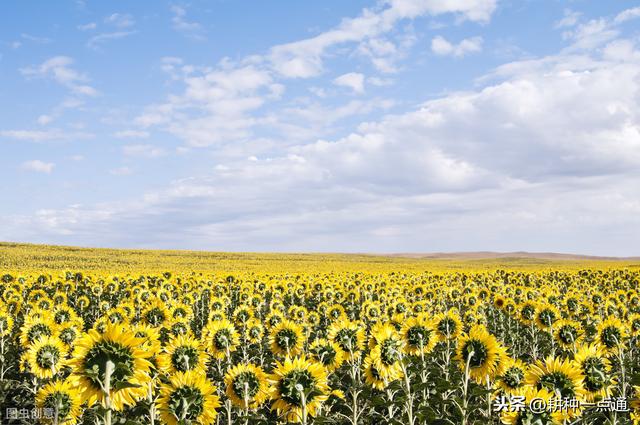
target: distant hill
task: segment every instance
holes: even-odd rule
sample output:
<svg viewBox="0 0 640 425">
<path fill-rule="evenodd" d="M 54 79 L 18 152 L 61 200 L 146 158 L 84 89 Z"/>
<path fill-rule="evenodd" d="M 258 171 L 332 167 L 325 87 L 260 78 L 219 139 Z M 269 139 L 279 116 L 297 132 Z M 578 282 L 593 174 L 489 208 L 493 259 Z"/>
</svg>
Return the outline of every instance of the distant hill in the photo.
<svg viewBox="0 0 640 425">
<path fill-rule="evenodd" d="M 125 249 L 93 248 L 58 246 L 5 242 L 0 242 L 0 272 L 14 270 L 41 272 L 47 270 L 100 270 L 112 272 L 122 271 L 127 272 L 179 270 L 202 271 L 253 271 L 257 272 L 274 271 L 286 272 L 341 271 L 378 271 L 471 270 L 519 269 L 523 270 L 601 268 L 640 268 L 640 257 L 629 257 L 625 258 L 552 253 L 507 252 L 503 253 L 485 251 L 475 252 L 371 254 L 359 253 L 346 254 L 332 253 L 301 253 L 219 252 L 171 250 Z"/>
<path fill-rule="evenodd" d="M 525 258 L 551 260 L 582 260 L 605 261 L 640 261 L 640 256 L 624 257 L 600 256 L 560 253 L 546 252 L 527 252 L 523 251 L 509 252 L 475 251 L 477 252 L 453 252 L 423 253 L 410 253 L 380 254 L 384 256 L 400 258 L 425 259 L 447 259 L 470 260 L 493 259 L 518 258 Z"/>
</svg>

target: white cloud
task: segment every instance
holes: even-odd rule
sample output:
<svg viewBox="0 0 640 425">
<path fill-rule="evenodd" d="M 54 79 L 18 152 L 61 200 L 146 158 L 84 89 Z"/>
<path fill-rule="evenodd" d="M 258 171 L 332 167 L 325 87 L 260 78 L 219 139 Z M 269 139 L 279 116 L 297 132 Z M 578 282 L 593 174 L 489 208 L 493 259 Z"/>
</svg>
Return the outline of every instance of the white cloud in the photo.
<svg viewBox="0 0 640 425">
<path fill-rule="evenodd" d="M 276 46 L 272 48 L 269 57 L 274 69 L 283 76 L 291 78 L 307 78 L 318 75 L 323 69 L 323 59 L 329 48 L 347 43 L 369 43 L 368 49 L 381 49 L 389 51 L 392 47 L 383 41 L 375 39 L 394 28 L 395 24 L 404 19 L 413 19 L 426 15 L 435 16 L 443 14 L 454 14 L 461 20 L 467 20 L 487 23 L 496 7 L 496 0 L 459 1 L 451 0 L 437 2 L 433 1 L 407 0 L 391 0 L 384 3 L 389 7 L 377 12 L 366 9 L 362 11 L 361 15 L 355 18 L 343 20 L 339 26 L 314 37 L 303 40 Z M 378 65 L 384 67 L 383 63 Z"/>
<path fill-rule="evenodd" d="M 272 78 L 269 72 L 251 65 L 214 70 L 208 69 L 184 77 L 185 88 L 183 94 L 171 96 L 167 103 L 149 107 L 144 113 L 136 118 L 136 123 L 144 128 L 161 125 L 165 126 L 166 130 L 185 141 L 187 145 L 203 147 L 244 138 L 250 134 L 250 129 L 258 121 L 249 115 L 260 108 L 267 99 L 277 97 L 283 88 L 273 83 Z"/>
<path fill-rule="evenodd" d="M 554 24 L 554 28 L 564 28 L 571 27 L 575 26 L 578 22 L 582 14 L 580 12 L 574 11 L 570 9 L 564 9 L 564 16 Z"/>
<path fill-rule="evenodd" d="M 36 172 L 41 173 L 50 174 L 53 170 L 56 164 L 52 163 L 44 162 L 40 160 L 31 160 L 22 163 L 20 167 L 24 170 Z"/>
<path fill-rule="evenodd" d="M 207 176 L 183 179 L 136 199 L 92 207 L 45 210 L 33 216 L 1 221 L 4 235 L 20 229 L 28 234 L 45 235 L 60 242 L 98 239 L 109 245 L 200 248 L 271 250 L 418 251 L 549 249 L 604 254 L 632 254 L 640 230 L 640 112 L 640 53 L 634 40 L 616 39 L 590 51 L 562 51 L 556 55 L 504 64 L 471 91 L 450 93 L 423 103 L 413 110 L 362 123 L 346 136 L 323 138 L 312 143 L 291 144 L 278 153 L 267 155 L 251 146 L 244 149 L 240 160 L 223 162 Z M 213 70 L 199 71 L 183 93 L 149 119 L 170 127 L 179 124 L 200 134 L 203 140 L 223 125 L 224 112 L 216 109 L 218 100 L 246 101 L 273 83 L 271 74 L 253 68 L 242 70 L 243 79 L 223 75 Z M 324 119 L 324 110 L 302 102 L 281 111 L 305 123 Z M 378 100 L 350 104 L 344 113 L 352 116 Z M 198 107 L 200 121 L 180 118 L 176 112 Z M 229 116 L 250 120 L 245 108 L 237 106 Z M 131 234 L 143 223 L 145 232 Z M 136 150 L 149 153 L 151 144 Z M 211 125 L 211 117 L 219 117 L 221 121 Z M 249 127 L 232 128 L 241 132 Z"/>
<path fill-rule="evenodd" d="M 614 23 L 619 24 L 626 22 L 630 20 L 640 18 L 640 5 L 639 7 L 635 7 L 633 8 L 627 9 L 619 13 L 614 19 Z"/>
<path fill-rule="evenodd" d="M 113 32 L 99 34 L 90 38 L 87 42 L 87 46 L 91 48 L 97 48 L 102 44 L 112 40 L 116 40 L 121 39 L 127 37 L 136 33 L 136 31 L 117 31 Z"/>
<path fill-rule="evenodd" d="M 123 153 L 127 156 L 137 157 L 156 158 L 161 157 L 166 155 L 166 150 L 160 147 L 155 146 L 150 144 L 135 144 L 133 145 L 128 145 L 123 147 Z"/>
<path fill-rule="evenodd" d="M 127 28 L 131 27 L 135 25 L 135 21 L 131 15 L 129 14 L 113 13 L 105 18 L 104 21 L 107 24 L 112 25 L 118 28 Z"/>
<path fill-rule="evenodd" d="M 113 175 L 120 176 L 125 176 L 130 175 L 134 172 L 128 167 L 124 166 L 124 167 L 115 168 L 110 170 L 109 173 Z"/>
<path fill-rule="evenodd" d="M 359 73 L 352 72 L 350 73 L 344 74 L 338 77 L 333 80 L 334 84 L 352 89 L 356 93 L 360 94 L 364 93 L 364 82 L 365 78 L 363 74 Z"/>
<path fill-rule="evenodd" d="M 44 115 L 40 115 L 37 120 L 38 124 L 42 125 L 46 125 L 52 122 L 54 119 L 53 117 L 49 115 L 43 114 Z"/>
<path fill-rule="evenodd" d="M 52 42 L 53 41 L 49 38 L 30 35 L 31 34 L 22 33 L 21 36 L 22 39 L 27 40 L 33 42 L 37 44 L 48 44 Z"/>
<path fill-rule="evenodd" d="M 95 22 L 91 22 L 86 24 L 80 25 L 77 26 L 78 30 L 82 31 L 86 31 L 93 30 L 97 28 L 97 24 Z"/>
<path fill-rule="evenodd" d="M 76 71 L 72 66 L 74 62 L 72 58 L 65 56 L 57 56 L 49 59 L 38 66 L 33 66 L 20 69 L 21 74 L 28 77 L 50 78 L 58 83 L 68 88 L 74 94 L 88 96 L 96 96 L 98 93 L 96 89 L 86 84 L 89 80 L 87 76 Z"/>
<path fill-rule="evenodd" d="M 59 129 L 39 130 L 25 130 L 22 129 L 18 130 L 0 130 L 0 136 L 21 141 L 38 142 L 57 141 L 76 140 L 92 138 L 94 134 L 82 132 L 66 132 Z"/>
<path fill-rule="evenodd" d="M 124 131 L 119 131 L 114 134 L 115 137 L 120 138 L 126 139 L 127 138 L 147 138 L 150 136 L 149 132 L 145 131 L 137 130 L 122 130 Z"/>
<path fill-rule="evenodd" d="M 441 56 L 447 56 L 462 57 L 468 54 L 482 51 L 483 38 L 478 36 L 464 39 L 457 44 L 451 43 L 441 36 L 437 36 L 432 39 L 431 48 L 434 53 Z"/>
<path fill-rule="evenodd" d="M 172 20 L 173 28 L 178 31 L 196 40 L 205 40 L 204 34 L 205 32 L 201 24 L 193 21 L 188 21 L 186 16 L 187 12 L 183 6 L 172 5 L 170 9 L 173 14 Z"/>
</svg>

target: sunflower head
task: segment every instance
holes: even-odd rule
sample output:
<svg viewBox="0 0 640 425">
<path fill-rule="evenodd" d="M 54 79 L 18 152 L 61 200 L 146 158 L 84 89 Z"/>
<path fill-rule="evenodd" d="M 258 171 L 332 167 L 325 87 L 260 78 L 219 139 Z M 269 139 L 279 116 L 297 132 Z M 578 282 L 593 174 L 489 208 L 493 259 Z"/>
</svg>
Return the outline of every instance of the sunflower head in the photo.
<svg viewBox="0 0 640 425">
<path fill-rule="evenodd" d="M 446 341 L 448 339 L 455 339 L 461 334 L 462 330 L 462 323 L 458 314 L 452 311 L 448 311 L 447 313 L 443 313 L 438 315 L 434 320 L 437 334 L 441 342 L 442 341 Z"/>
<path fill-rule="evenodd" d="M 77 421 L 81 413 L 81 400 L 78 394 L 75 383 L 70 380 L 61 381 L 57 380 L 49 383 L 39 390 L 36 396 L 36 406 L 41 409 L 50 409 L 53 413 L 53 417 L 43 419 L 45 423 L 56 423 L 62 425 L 74 425 Z"/>
<path fill-rule="evenodd" d="M 206 355 L 198 340 L 184 336 L 178 336 L 169 341 L 162 354 L 158 355 L 158 363 L 161 368 L 169 374 L 180 372 L 186 372 L 190 370 L 195 370 L 201 373 L 205 372 L 205 365 Z"/>
<path fill-rule="evenodd" d="M 533 400 L 542 400 L 547 407 L 551 400 L 556 395 L 544 388 L 539 389 L 534 387 L 526 386 L 515 395 L 524 396 L 525 409 L 518 411 L 502 411 L 500 418 L 502 423 L 506 425 L 523 425 L 527 424 L 536 425 L 559 425 L 563 424 L 563 418 L 561 412 L 553 412 L 546 409 L 539 409 L 543 411 L 535 411 L 529 408 L 530 404 Z"/>
<path fill-rule="evenodd" d="M 5 309 L 0 308 L 0 337 L 7 335 L 11 332 L 14 323 L 12 315 Z"/>
<path fill-rule="evenodd" d="M 25 322 L 21 329 L 20 341 L 24 347 L 32 344 L 40 338 L 44 336 L 53 336 L 56 330 L 56 324 L 47 317 L 43 317 L 29 316 L 25 321 Z"/>
<path fill-rule="evenodd" d="M 405 352 L 410 355 L 423 355 L 432 351 L 437 342 L 437 337 L 434 323 L 428 319 L 425 314 L 419 314 L 418 316 L 412 317 L 405 321 L 401 329 L 401 334 L 404 340 Z"/>
<path fill-rule="evenodd" d="M 320 363 L 311 361 L 302 356 L 291 359 L 287 357 L 283 363 L 278 362 L 270 378 L 271 386 L 271 397 L 274 401 L 272 408 L 288 422 L 302 422 L 304 413 L 313 417 L 322 403 L 327 399 L 330 391 L 327 380 L 327 371 Z"/>
<path fill-rule="evenodd" d="M 32 373 L 37 377 L 42 379 L 55 377 L 67 363 L 66 357 L 67 355 L 67 350 L 63 343 L 56 337 L 47 336 L 43 336 L 34 343 L 30 347 L 26 354 L 26 358 Z"/>
<path fill-rule="evenodd" d="M 268 387 L 268 377 L 260 367 L 253 364 L 242 365 L 242 364 L 230 369 L 225 376 L 226 394 L 234 405 L 244 409 L 248 408 L 255 409 L 261 406 L 269 396 Z"/>
<path fill-rule="evenodd" d="M 290 320 L 286 319 L 271 329 L 270 336 L 269 338 L 271 351 L 277 355 L 290 356 L 294 356 L 301 352 L 304 344 L 304 339 L 303 328 L 298 324 Z"/>
<path fill-rule="evenodd" d="M 547 331 L 551 329 L 556 326 L 556 322 L 562 318 L 561 314 L 557 307 L 551 304 L 540 304 L 537 308 L 535 314 L 535 323 L 539 329 Z"/>
<path fill-rule="evenodd" d="M 587 400 L 594 401 L 608 396 L 611 386 L 615 384 L 615 380 L 611 375 L 611 365 L 606 356 L 605 350 L 601 346 L 594 344 L 590 344 L 579 347 L 575 355 L 575 362 L 579 367 L 584 377 L 583 383 Z"/>
<path fill-rule="evenodd" d="M 72 362 L 74 379 L 78 379 L 78 387 L 82 395 L 83 401 L 87 401 L 90 406 L 100 401 L 105 407 L 107 401 L 111 401 L 111 407 L 115 410 L 121 410 L 124 405 L 132 405 L 145 396 L 147 391 L 146 386 L 150 379 L 149 373 L 151 365 L 148 359 L 152 354 L 143 349 L 144 340 L 138 338 L 129 330 L 117 325 L 107 325 L 105 332 L 101 334 L 95 330 L 91 330 L 77 342 Z"/>
<path fill-rule="evenodd" d="M 375 389 L 380 391 L 384 390 L 387 386 L 389 382 L 388 378 L 384 376 L 381 372 L 379 368 L 379 362 L 373 357 L 369 353 L 364 359 L 363 364 L 363 368 L 365 380 L 365 383 Z"/>
<path fill-rule="evenodd" d="M 335 371 L 338 368 L 343 364 L 345 356 L 343 351 L 337 343 L 324 339 L 318 339 L 311 344 L 309 352 L 310 351 L 316 361 L 322 363 L 329 372 Z"/>
<path fill-rule="evenodd" d="M 216 388 L 208 381 L 204 375 L 194 371 L 179 372 L 171 376 L 168 382 L 161 387 L 161 394 L 157 403 L 161 418 L 166 424 L 171 425 L 194 423 L 209 425 L 214 423 L 217 415 L 217 410 L 220 406 L 219 398 L 216 394 Z"/>
<path fill-rule="evenodd" d="M 597 341 L 607 353 L 617 353 L 619 349 L 623 348 L 628 335 L 628 331 L 627 328 L 618 318 L 611 316 L 599 325 L 597 329 Z"/>
<path fill-rule="evenodd" d="M 205 330 L 206 349 L 213 358 L 218 359 L 225 359 L 230 353 L 235 352 L 239 344 L 239 335 L 234 326 L 230 321 L 224 319 L 222 320 L 214 321 L 209 324 Z"/>
<path fill-rule="evenodd" d="M 543 361 L 539 360 L 534 364 L 530 366 L 529 370 L 525 379 L 526 383 L 538 389 L 545 389 L 559 398 L 575 398 L 579 400 L 584 400 L 585 393 L 583 383 L 584 377 L 578 365 L 573 360 L 562 359 L 550 356 Z M 566 412 L 569 417 L 573 417 L 579 415 L 579 409 L 571 409 Z"/>
<path fill-rule="evenodd" d="M 347 360 L 352 360 L 356 358 L 364 347 L 365 341 L 365 335 L 364 330 L 359 323 L 350 321 L 346 319 L 342 319 L 332 324 L 328 333 L 330 341 L 334 342 L 344 351 Z"/>
<path fill-rule="evenodd" d="M 505 356 L 506 350 L 500 344 L 494 336 L 489 333 L 483 325 L 475 325 L 469 332 L 460 339 L 456 357 L 462 370 L 468 370 L 469 376 L 475 379 L 479 382 L 484 382 L 487 378 L 492 379 L 500 372 L 501 362 Z"/>
<path fill-rule="evenodd" d="M 522 361 L 509 357 L 504 360 L 502 370 L 496 381 L 498 387 L 506 394 L 516 394 L 521 391 L 525 384 L 525 378 L 527 371 L 527 366 Z"/>
<path fill-rule="evenodd" d="M 555 324 L 553 328 L 553 337 L 558 344 L 565 349 L 572 349 L 581 342 L 583 332 L 581 327 L 578 322 L 562 319 Z"/>
</svg>

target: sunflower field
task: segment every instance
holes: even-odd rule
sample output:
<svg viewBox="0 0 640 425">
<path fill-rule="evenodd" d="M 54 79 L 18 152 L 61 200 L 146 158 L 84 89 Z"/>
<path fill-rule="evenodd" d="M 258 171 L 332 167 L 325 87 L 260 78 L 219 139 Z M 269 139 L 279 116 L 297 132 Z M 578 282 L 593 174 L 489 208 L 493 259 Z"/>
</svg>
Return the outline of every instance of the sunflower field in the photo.
<svg viewBox="0 0 640 425">
<path fill-rule="evenodd" d="M 5 272 L 0 277 L 0 423 L 106 424 L 412 424 L 504 424 L 523 425 L 640 423 L 639 407 L 640 271 L 627 269 L 523 270 L 373 271 L 364 271 L 203 273 L 181 270 L 156 273 L 111 273 L 100 271 Z"/>
</svg>

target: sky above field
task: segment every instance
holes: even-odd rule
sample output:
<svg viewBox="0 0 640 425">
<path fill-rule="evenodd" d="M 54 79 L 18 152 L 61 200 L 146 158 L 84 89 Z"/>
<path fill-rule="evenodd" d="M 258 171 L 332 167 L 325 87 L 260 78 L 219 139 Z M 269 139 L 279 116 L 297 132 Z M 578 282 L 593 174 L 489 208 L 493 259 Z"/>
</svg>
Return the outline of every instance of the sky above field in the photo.
<svg viewBox="0 0 640 425">
<path fill-rule="evenodd" d="M 40 1 L 1 1 L 0 16 L 0 240 L 94 246 L 256 251 L 422 252 L 447 251 L 548 251 L 606 255 L 640 255 L 640 8 L 635 1 L 406 0 L 236 1 Z"/>
</svg>

